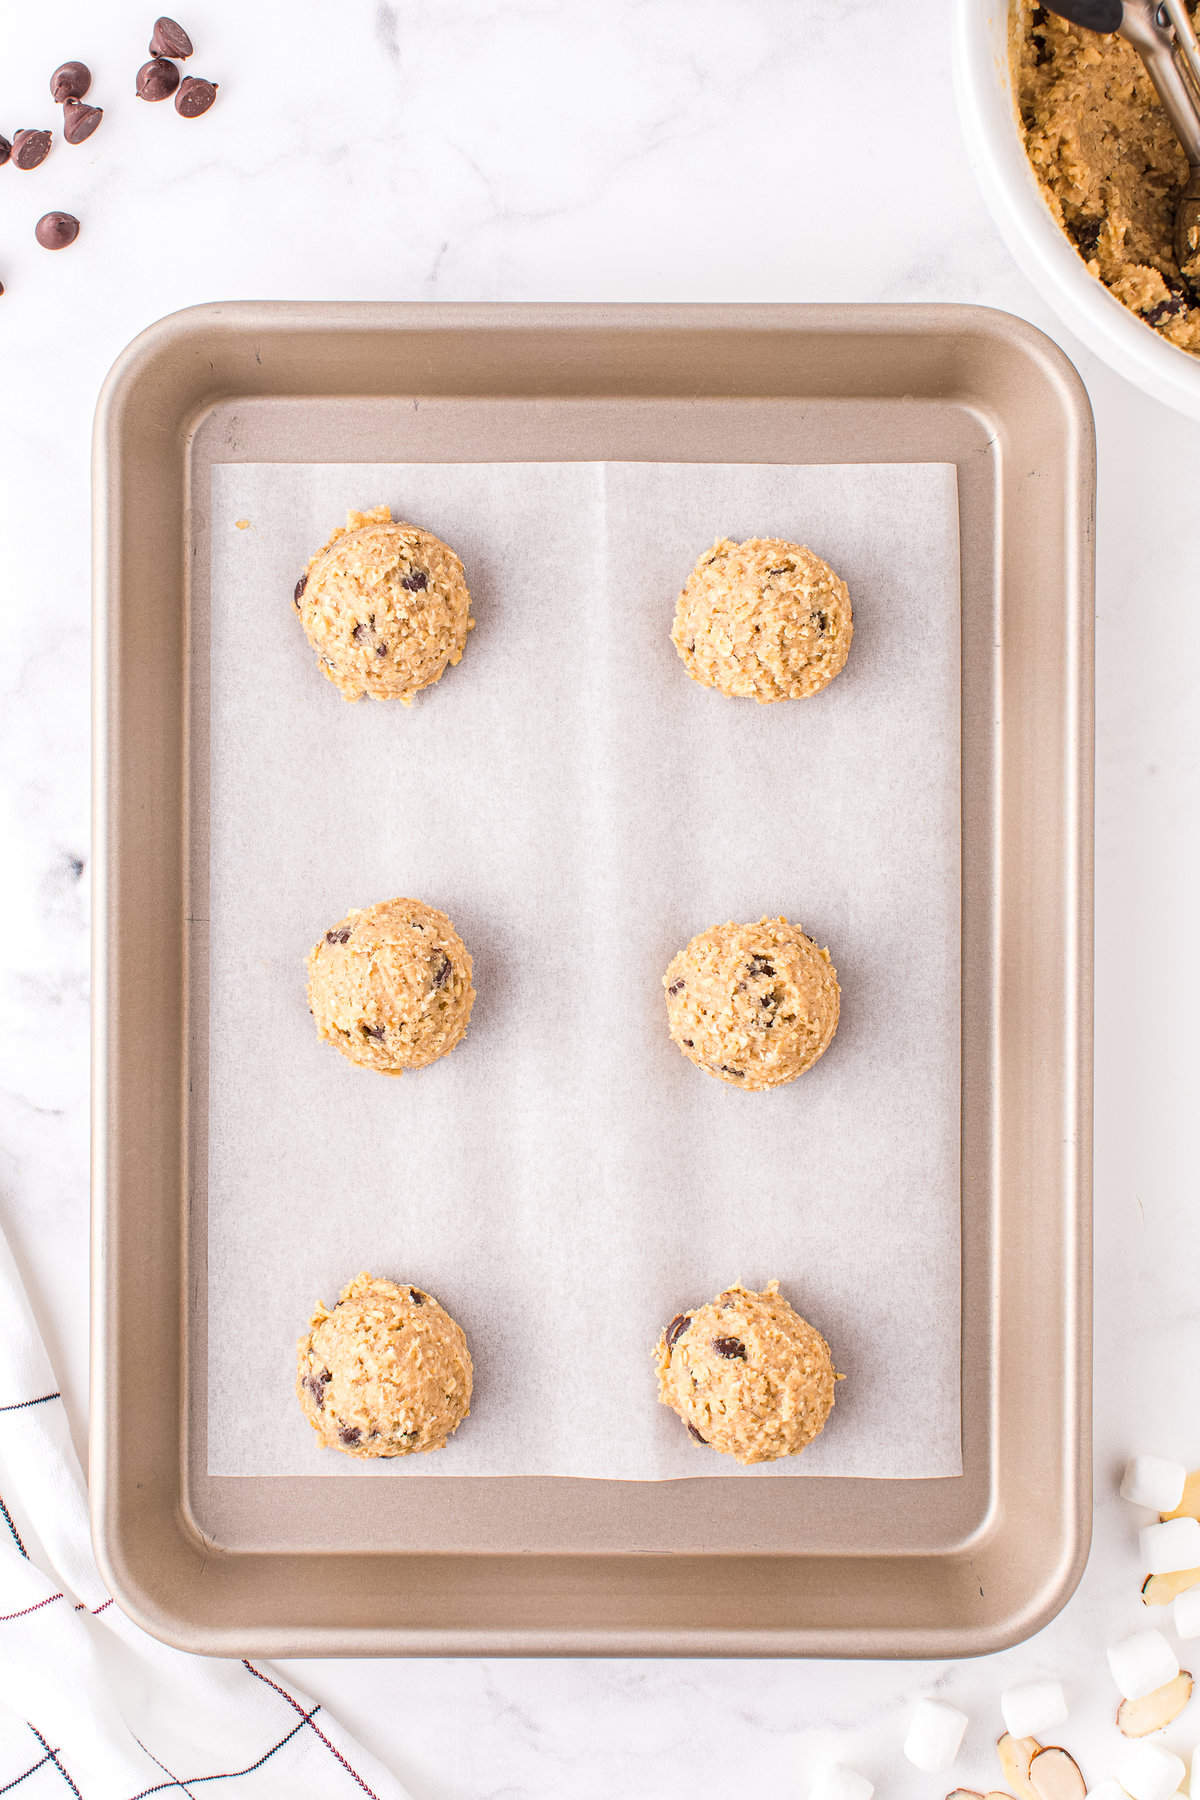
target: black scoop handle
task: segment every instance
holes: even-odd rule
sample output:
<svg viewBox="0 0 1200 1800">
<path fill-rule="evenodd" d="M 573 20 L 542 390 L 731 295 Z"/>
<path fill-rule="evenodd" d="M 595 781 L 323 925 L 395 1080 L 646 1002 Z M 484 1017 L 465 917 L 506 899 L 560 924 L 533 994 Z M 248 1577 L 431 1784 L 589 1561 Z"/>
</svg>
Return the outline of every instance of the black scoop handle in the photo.
<svg viewBox="0 0 1200 1800">
<path fill-rule="evenodd" d="M 1115 32 L 1120 28 L 1123 17 L 1123 0 L 1042 0 L 1042 4 L 1049 10 L 1077 25 L 1096 32 L 1106 34 Z"/>
</svg>

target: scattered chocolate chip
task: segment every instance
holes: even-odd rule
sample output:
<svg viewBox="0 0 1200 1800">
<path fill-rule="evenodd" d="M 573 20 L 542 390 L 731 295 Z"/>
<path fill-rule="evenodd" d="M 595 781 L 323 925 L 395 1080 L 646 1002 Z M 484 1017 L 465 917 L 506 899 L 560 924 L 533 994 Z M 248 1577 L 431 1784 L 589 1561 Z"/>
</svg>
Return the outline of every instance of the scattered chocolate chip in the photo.
<svg viewBox="0 0 1200 1800">
<path fill-rule="evenodd" d="M 167 57 L 183 60 L 193 55 L 193 45 L 186 31 L 173 19 L 163 16 L 156 20 L 149 44 L 149 52 L 154 58 Z"/>
<path fill-rule="evenodd" d="M 734 1337 L 720 1337 L 712 1340 L 712 1347 L 721 1358 L 746 1360 L 747 1354 L 745 1346 L 740 1340 Z"/>
<path fill-rule="evenodd" d="M 780 575 L 788 572 L 788 567 L 785 565 L 777 568 L 771 568 L 766 572 L 771 576 Z"/>
<path fill-rule="evenodd" d="M 306 587 L 308 577 L 306 572 L 299 579 L 295 585 L 294 592 L 294 603 L 298 609 L 300 606 L 302 597 Z"/>
<path fill-rule="evenodd" d="M 673 983 L 668 986 L 667 991 L 668 995 L 674 996 L 685 987 L 685 982 L 683 978 L 679 978 Z"/>
<path fill-rule="evenodd" d="M 38 167 L 46 158 L 51 149 L 52 134 L 46 130 L 22 129 L 16 133 L 12 142 L 12 160 L 17 168 L 28 171 Z"/>
<path fill-rule="evenodd" d="M 747 966 L 747 972 L 752 977 L 767 976 L 773 978 L 776 972 L 772 961 L 767 957 L 760 955 L 753 955 Z"/>
<path fill-rule="evenodd" d="M 137 74 L 135 88 L 137 96 L 149 102 L 158 102 L 169 98 L 179 86 L 180 74 L 175 64 L 163 57 L 158 57 L 140 66 Z"/>
<path fill-rule="evenodd" d="M 0 135 L 0 167 L 9 161 L 12 151 L 12 142 L 2 135 Z"/>
<path fill-rule="evenodd" d="M 385 643 L 376 646 L 376 653 L 377 657 L 383 657 L 387 655 L 389 646 Z"/>
<path fill-rule="evenodd" d="M 668 1351 L 672 1350 L 679 1338 L 689 1328 L 691 1321 L 691 1315 L 679 1314 L 674 1317 L 667 1329 L 665 1336 L 665 1344 Z"/>
<path fill-rule="evenodd" d="M 410 1288 L 410 1297 L 414 1304 L 422 1306 L 425 1302 L 426 1296 L 421 1291 L 414 1288 Z"/>
<path fill-rule="evenodd" d="M 688 1039 L 683 1039 L 682 1042 L 688 1048 L 694 1047 L 694 1040 Z"/>
<path fill-rule="evenodd" d="M 439 950 L 433 963 L 434 976 L 433 981 L 433 992 L 438 991 L 445 985 L 449 978 L 452 966 L 449 958 L 444 951 Z"/>
<path fill-rule="evenodd" d="M 708 1442 L 697 1429 L 694 1424 L 689 1422 L 687 1426 L 688 1431 L 693 1438 L 699 1443 L 706 1446 Z"/>
<path fill-rule="evenodd" d="M 385 1026 L 369 1026 L 363 1022 L 361 1029 L 363 1036 L 371 1041 L 382 1042 L 385 1036 Z"/>
<path fill-rule="evenodd" d="M 1147 324 L 1156 327 L 1183 313 L 1186 309 L 1186 303 L 1182 292 L 1171 292 L 1166 298 L 1141 315 Z"/>
<path fill-rule="evenodd" d="M 50 212 L 41 217 L 35 227 L 35 235 L 40 245 L 51 250 L 57 250 L 72 244 L 79 234 L 80 227 L 78 219 L 64 212 Z"/>
<path fill-rule="evenodd" d="M 77 145 L 83 142 L 97 129 L 103 118 L 103 109 L 72 99 L 64 104 L 64 122 L 63 137 L 68 144 Z"/>
<path fill-rule="evenodd" d="M 213 105 L 217 92 L 217 85 L 204 79 L 188 76 L 180 83 L 175 99 L 176 110 L 183 117 L 191 119 L 202 115 Z"/>
<path fill-rule="evenodd" d="M 313 1395 L 314 1401 L 318 1409 L 323 1409 L 326 1386 L 332 1378 L 332 1372 L 326 1367 L 319 1375 L 308 1374 L 305 1378 L 305 1385 Z"/>
<path fill-rule="evenodd" d="M 428 587 L 428 574 L 422 570 L 412 570 L 402 580 L 401 586 L 405 589 L 412 592 L 422 591 Z"/>
<path fill-rule="evenodd" d="M 351 634 L 354 642 L 361 642 L 369 635 L 369 627 L 363 623 L 356 623 Z"/>
<path fill-rule="evenodd" d="M 344 1445 L 355 1445 L 361 1441 L 362 1433 L 360 1428 L 341 1426 L 338 1433 L 340 1442 Z"/>
<path fill-rule="evenodd" d="M 1104 221 L 1100 216 L 1083 215 L 1072 224 L 1068 224 L 1068 230 L 1085 262 L 1091 260 L 1097 254 Z"/>
<path fill-rule="evenodd" d="M 810 616 L 811 621 L 815 626 L 818 632 L 823 635 L 828 630 L 828 616 L 825 611 L 819 610 L 813 612 Z"/>
<path fill-rule="evenodd" d="M 720 1072 L 740 1079 L 744 1077 L 745 1071 L 740 1069 L 734 1068 L 729 1065 L 720 1065 Z"/>
<path fill-rule="evenodd" d="M 56 103 L 82 99 L 90 89 L 92 75 L 86 65 L 78 61 L 70 61 L 62 64 L 54 72 L 50 80 L 50 93 Z"/>
<path fill-rule="evenodd" d="M 339 943 L 344 944 L 348 942 L 351 934 L 350 928 L 334 929 L 325 932 L 325 942 L 332 944 Z"/>
</svg>

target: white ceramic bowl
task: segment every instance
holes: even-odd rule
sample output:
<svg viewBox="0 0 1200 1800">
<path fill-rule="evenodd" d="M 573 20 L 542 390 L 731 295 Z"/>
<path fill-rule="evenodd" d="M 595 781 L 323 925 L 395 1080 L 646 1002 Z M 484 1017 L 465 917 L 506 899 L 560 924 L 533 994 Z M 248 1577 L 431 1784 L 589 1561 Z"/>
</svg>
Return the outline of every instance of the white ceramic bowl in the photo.
<svg viewBox="0 0 1200 1800">
<path fill-rule="evenodd" d="M 1200 420 L 1200 358 L 1171 345 L 1127 310 L 1093 277 L 1047 209 L 1026 156 L 1011 88 L 1008 52 L 1008 8 L 1005 0 L 954 0 L 954 75 L 957 103 L 969 158 L 995 221 L 1017 262 L 1071 329 L 1097 355 L 1147 393 Z"/>
</svg>

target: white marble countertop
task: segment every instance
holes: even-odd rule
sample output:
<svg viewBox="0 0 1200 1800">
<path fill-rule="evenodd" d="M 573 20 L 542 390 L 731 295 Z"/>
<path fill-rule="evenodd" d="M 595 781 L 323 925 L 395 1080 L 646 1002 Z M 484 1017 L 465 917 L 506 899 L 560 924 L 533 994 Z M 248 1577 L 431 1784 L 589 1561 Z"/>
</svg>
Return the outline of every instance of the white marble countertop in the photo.
<svg viewBox="0 0 1200 1800">
<path fill-rule="evenodd" d="M 1011 309 L 1049 330 L 1076 360 L 1092 394 L 1099 429 L 1096 1538 L 1083 1588 L 1055 1623 L 1026 1645 L 982 1662 L 932 1665 L 751 1662 L 420 1662 L 293 1665 L 293 1673 L 406 1779 L 417 1800 L 564 1800 L 801 1792 L 816 1760 L 836 1753 L 897 1797 L 940 1794 L 953 1783 L 917 1775 L 898 1755 L 912 1698 L 936 1689 L 973 1716 L 955 1780 L 995 1786 L 996 1695 L 1012 1678 L 1054 1671 L 1066 1681 L 1074 1712 L 1062 1735 L 1096 1781 L 1118 1744 L 1103 1645 L 1143 1622 L 1132 1512 L 1114 1497 L 1114 1472 L 1130 1447 L 1200 1463 L 1198 1252 L 1194 1165 L 1200 953 L 1191 880 L 1200 859 L 1200 613 L 1195 572 L 1200 429 L 1149 401 L 1094 361 L 1051 315 L 1002 247 L 967 171 L 950 89 L 948 9 L 943 0 L 914 0 L 902 12 L 877 0 L 620 0 L 601 8 L 570 0 L 345 0 L 335 6 L 188 0 L 195 69 L 222 84 L 214 112 L 190 124 L 131 96 L 153 9 L 125 0 L 7 9 L 0 23 L 0 129 L 55 123 L 45 84 L 56 62 L 75 56 L 91 64 L 105 123 L 84 147 L 58 146 L 38 172 L 0 171 L 0 580 L 0 1209 L 35 1298 L 82 1443 L 87 1410 L 88 437 L 97 386 L 116 353 L 144 324 L 187 303 L 226 298 L 973 301 Z M 33 243 L 34 219 L 53 207 L 80 215 L 80 241 L 56 256 Z M 1199 1701 L 1168 1737 L 1185 1754 L 1200 1735 Z"/>
</svg>

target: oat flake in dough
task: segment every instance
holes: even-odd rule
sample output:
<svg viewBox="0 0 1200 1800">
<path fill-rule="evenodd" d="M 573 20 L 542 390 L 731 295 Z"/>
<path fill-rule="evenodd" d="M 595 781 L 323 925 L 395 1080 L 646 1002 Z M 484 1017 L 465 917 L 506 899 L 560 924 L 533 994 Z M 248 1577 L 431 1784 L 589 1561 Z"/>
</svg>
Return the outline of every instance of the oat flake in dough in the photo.
<svg viewBox="0 0 1200 1800">
<path fill-rule="evenodd" d="M 836 1375 L 827 1341 L 779 1293 L 774 1279 L 761 1293 L 734 1284 L 709 1304 L 676 1316 L 660 1336 L 655 1351 L 660 1401 L 678 1414 L 694 1438 L 746 1466 L 799 1453 L 821 1432 L 834 1405 Z"/>
<path fill-rule="evenodd" d="M 452 1051 L 466 1032 L 475 996 L 472 959 L 447 914 L 417 900 L 397 898 L 352 911 L 322 935 L 307 957 L 309 1005 L 320 1036 L 356 1065 L 393 1075 L 427 1066 Z"/>
<path fill-rule="evenodd" d="M 399 698 L 407 706 L 417 692 L 438 681 L 447 667 L 459 663 L 473 620 L 463 566 L 457 555 L 435 536 L 411 524 L 392 521 L 390 507 L 382 505 L 364 512 L 350 511 L 345 528 L 335 529 L 326 545 L 313 556 L 295 590 L 295 604 L 322 671 L 347 700 Z"/>
<path fill-rule="evenodd" d="M 348 1283 L 332 1311 L 318 1301 L 308 1330 L 298 1345 L 297 1392 L 302 1408 L 322 1445 L 359 1458 L 391 1457 L 440 1449 L 469 1413 L 474 1372 L 464 1331 L 434 1298 L 419 1288 L 363 1273 Z"/>
<path fill-rule="evenodd" d="M 811 550 L 784 540 L 752 538 L 741 544 L 722 538 L 700 558 L 680 593 L 671 634 L 673 643 L 692 678 L 731 697 L 749 697 L 761 703 L 812 696 L 823 688 L 845 667 L 853 634 L 851 602 L 845 583 Z"/>
<path fill-rule="evenodd" d="M 827 1049 L 837 1029 L 841 992 L 828 950 L 817 945 L 797 923 L 765 917 L 756 923 L 727 923 L 700 933 L 674 957 L 663 978 L 670 1036 L 688 1059 L 726 1083 L 748 1090 L 762 1090 L 790 1083 L 812 1066 Z"/>
</svg>

